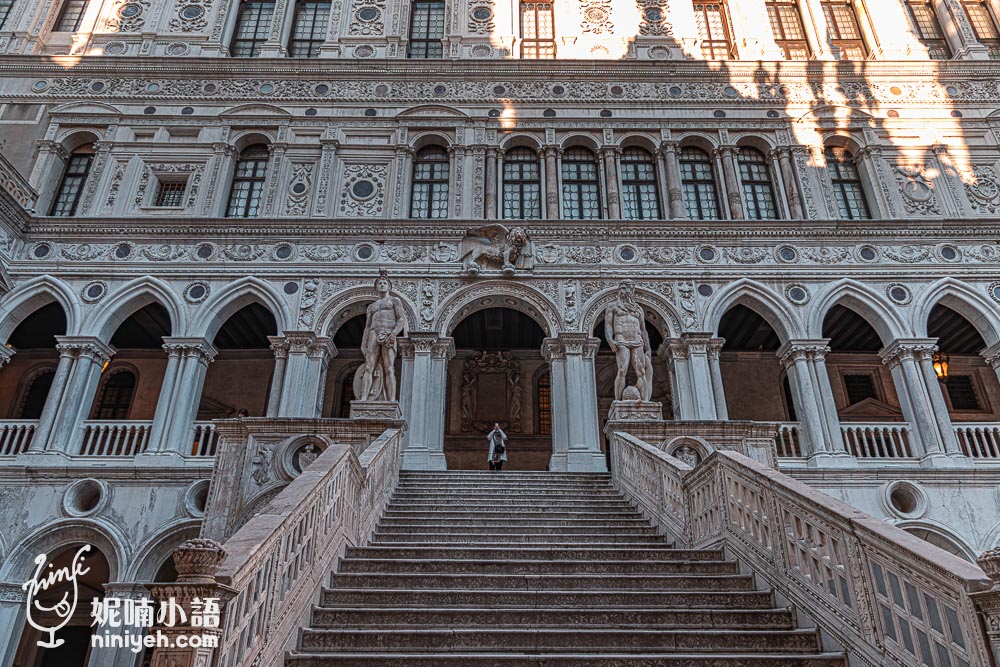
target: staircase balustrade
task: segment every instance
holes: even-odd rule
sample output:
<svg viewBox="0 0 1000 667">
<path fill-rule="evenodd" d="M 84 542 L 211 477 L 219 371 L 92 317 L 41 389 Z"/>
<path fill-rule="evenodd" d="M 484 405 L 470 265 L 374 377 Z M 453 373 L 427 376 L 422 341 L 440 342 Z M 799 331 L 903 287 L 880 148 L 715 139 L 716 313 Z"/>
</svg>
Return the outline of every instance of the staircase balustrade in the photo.
<svg viewBox="0 0 1000 667">
<path fill-rule="evenodd" d="M 15 456 L 28 450 L 29 446 L 37 428 L 38 420 L 2 420 L 0 424 L 0 456 Z"/>
<path fill-rule="evenodd" d="M 783 422 L 778 424 L 778 431 L 775 438 L 777 454 L 778 458 L 802 458 L 802 453 L 800 443 L 799 422 Z"/>
<path fill-rule="evenodd" d="M 905 422 L 890 422 L 888 423 L 841 423 L 841 431 L 846 449 L 850 454 L 858 458 L 912 458 L 913 454 L 910 445 L 910 425 Z"/>
<path fill-rule="evenodd" d="M 994 423 L 976 423 L 962 422 L 955 423 L 954 427 L 961 451 L 965 455 L 975 459 L 1000 459 L 1000 424 Z"/>
<path fill-rule="evenodd" d="M 214 457 L 217 452 L 219 437 L 218 433 L 213 422 L 209 421 L 196 421 L 194 424 L 194 435 L 190 452 L 183 452 L 186 455 L 203 458 Z"/>
<path fill-rule="evenodd" d="M 367 543 L 399 477 L 401 441 L 399 429 L 389 429 L 371 443 L 359 457 L 346 445 L 332 445 L 222 545 L 204 539 L 190 548 L 180 547 L 174 557 L 180 575 L 176 584 L 150 584 L 154 598 L 173 597 L 187 609 L 195 597 L 219 597 L 223 618 L 217 647 L 155 649 L 151 667 L 194 667 L 204 665 L 224 667 L 274 666 L 282 663 L 285 653 L 293 647 L 301 626 L 307 625 L 310 612 L 345 548 Z M 198 579 L 182 576 L 183 563 L 191 559 L 187 553 L 205 551 L 205 543 L 214 546 L 220 562 L 209 574 Z M 202 628 L 176 627 L 159 629 L 166 633 L 202 634 Z"/>
<path fill-rule="evenodd" d="M 83 423 L 83 442 L 79 454 L 83 456 L 118 457 L 131 457 L 145 451 L 148 445 L 149 436 L 152 429 L 152 421 L 109 421 L 105 422 L 88 420 Z"/>
<path fill-rule="evenodd" d="M 975 604 L 992 583 L 978 567 L 738 453 L 718 450 L 695 469 L 627 433 L 615 432 L 611 440 L 613 482 L 681 545 L 691 548 L 724 548 L 808 615 L 860 663 L 911 667 L 917 664 L 992 667 L 990 646 Z"/>
</svg>

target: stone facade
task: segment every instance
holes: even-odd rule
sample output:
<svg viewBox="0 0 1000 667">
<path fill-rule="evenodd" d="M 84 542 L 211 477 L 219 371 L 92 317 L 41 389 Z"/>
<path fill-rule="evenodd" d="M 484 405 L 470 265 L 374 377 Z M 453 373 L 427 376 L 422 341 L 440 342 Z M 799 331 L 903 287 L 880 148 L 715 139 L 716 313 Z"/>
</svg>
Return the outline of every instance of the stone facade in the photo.
<svg viewBox="0 0 1000 667">
<path fill-rule="evenodd" d="M 201 532 L 218 439 L 230 432 L 242 440 L 243 522 L 296 475 L 300 444 L 368 444 L 395 408 L 307 433 L 254 439 L 251 434 L 285 427 L 268 419 L 347 419 L 361 351 L 349 333 L 376 296 L 372 280 L 385 269 L 408 322 L 398 358 L 404 469 L 485 468 L 484 427 L 507 416 L 512 468 L 605 471 L 605 423 L 613 407 L 615 362 L 602 340 L 604 314 L 623 279 L 631 279 L 654 337 L 652 403 L 661 403 L 665 424 L 638 410 L 615 410 L 614 422 L 669 451 L 703 459 L 715 449 L 738 450 L 966 558 L 1000 545 L 1000 254 L 995 237 L 1000 194 L 1000 122 L 996 70 L 959 5 L 938 14 L 950 60 L 930 60 L 900 3 L 854 2 L 869 60 L 841 60 L 847 46 L 826 41 L 821 2 L 801 2 L 809 61 L 788 60 L 759 0 L 728 4 L 724 40 L 732 61 L 703 61 L 712 44 L 688 2 L 555 2 L 552 61 L 524 57 L 528 38 L 510 7 L 487 1 L 446 5 L 440 59 L 416 59 L 409 4 L 394 0 L 333 3 L 314 58 L 289 56 L 297 3 L 278 0 L 256 59 L 232 57 L 241 8 L 237 0 L 87 2 L 77 31 L 60 31 L 61 3 L 16 1 L 0 30 L 0 343 L 23 341 L 36 313 L 52 306 L 66 318 L 51 344 L 0 346 L 0 587 L 25 581 L 33 555 L 88 541 L 108 560 L 107 586 L 132 585 L 157 578 L 172 549 Z M 518 312 L 537 326 L 538 345 L 506 352 L 462 344 L 460 324 L 500 308 Z M 117 349 L 113 339 L 153 304 L 164 312 L 162 345 Z M 242 345 L 231 323 L 251 304 L 274 318 L 261 346 Z M 95 413 L 111 377 L 124 371 L 136 378 L 129 403 L 111 418 Z M 838 347 L 847 309 L 873 329 L 875 346 Z M 741 336 L 728 318 L 740 306 L 757 315 L 765 337 Z M 0 627 L 23 627 L 22 602 L 0 596 Z M 975 398 L 936 380 L 942 351 Z M 52 380 L 35 417 L 24 417 L 33 384 L 42 375 Z M 75 156 L 88 166 L 71 198 L 66 183 Z M 936 349 L 959 329 L 976 339 L 954 350 Z M 19 651 L 17 634 L 0 639 L 0 663 Z M 864 376 L 874 394 L 858 401 L 851 378 Z M 524 163 L 535 176 L 513 177 L 512 165 Z M 239 201 L 237 181 L 257 194 Z M 418 176 L 433 161 L 438 178 Z"/>
</svg>

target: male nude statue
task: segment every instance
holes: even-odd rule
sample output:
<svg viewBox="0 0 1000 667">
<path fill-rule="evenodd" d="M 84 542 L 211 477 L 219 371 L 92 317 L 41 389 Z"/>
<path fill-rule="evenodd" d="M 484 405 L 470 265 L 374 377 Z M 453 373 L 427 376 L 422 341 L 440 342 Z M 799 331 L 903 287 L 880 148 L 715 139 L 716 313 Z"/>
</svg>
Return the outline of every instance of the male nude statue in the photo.
<svg viewBox="0 0 1000 667">
<path fill-rule="evenodd" d="M 375 281 L 374 285 L 379 298 L 368 307 L 364 332 L 361 346 L 365 361 L 361 387 L 360 400 L 378 400 L 391 401 L 395 400 L 396 384 L 394 365 L 397 352 L 397 337 L 405 330 L 406 320 L 401 301 L 390 293 L 392 284 L 384 270 Z M 373 394 L 372 387 L 376 370 L 378 370 L 381 387 L 377 387 Z"/>
<path fill-rule="evenodd" d="M 652 369 L 650 344 L 645 326 L 643 309 L 635 302 L 633 281 L 625 280 L 620 283 L 617 301 L 609 306 L 605 314 L 605 336 L 609 345 L 616 356 L 618 370 L 614 386 L 616 400 L 621 400 L 626 386 L 626 377 L 630 364 L 635 371 L 637 379 L 636 386 L 643 401 L 649 401 L 652 393 Z"/>
</svg>

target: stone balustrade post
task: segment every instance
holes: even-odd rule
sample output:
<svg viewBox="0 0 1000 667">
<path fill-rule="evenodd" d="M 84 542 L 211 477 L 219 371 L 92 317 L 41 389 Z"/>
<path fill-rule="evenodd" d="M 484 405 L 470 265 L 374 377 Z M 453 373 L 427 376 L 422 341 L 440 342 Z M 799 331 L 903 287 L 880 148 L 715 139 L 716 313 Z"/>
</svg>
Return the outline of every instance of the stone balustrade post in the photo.
<svg viewBox="0 0 1000 667">
<path fill-rule="evenodd" d="M 408 470 L 444 470 L 448 467 L 443 453 L 447 394 L 448 361 L 455 356 L 454 340 L 449 337 L 441 337 L 434 333 L 419 333 L 411 332 L 408 338 L 398 340 L 402 363 L 400 407 L 408 425 L 404 438 L 401 468 Z"/>
<path fill-rule="evenodd" d="M 208 367 L 218 353 L 209 341 L 203 338 L 163 337 L 163 348 L 168 355 L 168 359 L 153 420 L 148 449 L 150 453 L 169 451 L 184 454 L 191 454 L 193 438 L 193 424 L 196 418 Z"/>
<path fill-rule="evenodd" d="M 326 370 L 330 359 L 336 356 L 336 349 L 330 338 L 316 336 L 314 331 L 286 331 L 284 337 L 269 337 L 274 350 L 277 344 L 275 377 L 273 381 L 277 385 L 280 365 L 281 383 L 274 416 L 316 418 L 322 416 L 322 406 L 325 389 Z"/>
<path fill-rule="evenodd" d="M 145 585 L 155 599 L 161 601 L 173 598 L 185 612 L 187 623 L 169 627 L 157 626 L 152 630 L 168 637 L 171 647 L 154 647 L 150 667 L 202 667 L 213 664 L 213 660 L 218 648 L 201 645 L 197 647 L 177 647 L 175 638 L 180 635 L 213 635 L 222 640 L 226 604 L 234 597 L 236 591 L 217 582 L 215 576 L 227 554 L 221 545 L 213 540 L 198 538 L 186 542 L 173 551 L 173 559 L 178 575 L 176 583 L 154 583 Z M 196 627 L 190 624 L 196 601 L 202 602 L 206 599 L 217 599 L 223 618 L 220 627 Z"/>
<path fill-rule="evenodd" d="M 961 454 L 947 408 L 933 370 L 932 355 L 937 350 L 936 339 L 914 339 L 896 339 L 879 352 L 880 358 L 890 369 L 899 397 L 904 419 L 910 423 L 912 436 L 917 442 L 917 453 L 923 454 L 922 465 L 934 467 L 949 467 L 971 465 L 971 461 Z"/>
<path fill-rule="evenodd" d="M 600 448 L 596 385 L 595 358 L 600 340 L 583 333 L 561 333 L 558 337 L 545 339 L 540 352 L 549 365 L 552 399 L 552 424 L 553 452 L 548 470 L 562 472 L 607 472 L 606 458 Z"/>
<path fill-rule="evenodd" d="M 672 388 L 674 401 L 675 420 L 707 420 L 712 421 L 729 419 L 722 379 L 719 358 L 724 339 L 713 337 L 712 333 L 686 332 L 679 338 L 668 339 L 658 353 L 670 364 L 671 377 L 675 384 Z"/>
</svg>

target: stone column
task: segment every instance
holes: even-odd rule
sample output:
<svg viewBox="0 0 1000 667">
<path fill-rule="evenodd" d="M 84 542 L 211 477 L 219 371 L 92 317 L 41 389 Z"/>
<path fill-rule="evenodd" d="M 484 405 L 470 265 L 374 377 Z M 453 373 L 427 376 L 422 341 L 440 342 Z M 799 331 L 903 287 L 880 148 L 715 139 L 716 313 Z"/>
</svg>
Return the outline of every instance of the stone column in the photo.
<svg viewBox="0 0 1000 667">
<path fill-rule="evenodd" d="M 772 151 L 772 155 L 777 159 L 781 180 L 784 186 L 788 207 L 789 217 L 794 220 L 800 220 L 804 218 L 802 203 L 798 188 L 798 184 L 792 169 L 788 148 L 779 148 Z"/>
<path fill-rule="evenodd" d="M 827 371 L 825 365 L 825 356 L 829 351 L 829 339 L 801 340 L 792 339 L 783 344 L 777 352 L 777 356 L 787 372 L 795 406 L 803 454 L 809 457 L 811 466 L 829 466 L 846 467 L 856 465 L 856 460 L 846 452 Z"/>
<path fill-rule="evenodd" d="M 228 204 L 229 191 L 231 186 L 231 181 L 238 156 L 238 152 L 234 146 L 223 142 L 213 143 L 213 156 L 211 162 L 211 174 L 207 180 L 207 185 L 201 206 L 202 213 L 209 216 L 216 216 L 221 217 L 225 215 Z"/>
<path fill-rule="evenodd" d="M 484 218 L 488 220 L 497 219 L 498 215 L 497 209 L 498 169 L 498 149 L 493 146 L 487 146 L 486 151 L 485 182 L 484 205 Z"/>
<path fill-rule="evenodd" d="M 29 181 L 30 183 L 40 195 L 39 199 L 36 205 L 36 213 L 47 216 L 67 162 L 69 154 L 60 143 L 48 140 L 38 142 L 38 155 L 35 161 Z"/>
<path fill-rule="evenodd" d="M 276 416 L 315 418 L 321 417 L 325 383 L 326 370 L 330 359 L 336 356 L 336 349 L 329 337 L 317 337 L 314 331 L 285 331 L 283 343 L 284 360 L 279 358 L 276 352 L 275 385 L 279 374 L 279 364 L 281 368 L 280 396 L 276 404 Z M 274 337 L 270 337 L 272 341 L 272 350 L 275 346 Z"/>
<path fill-rule="evenodd" d="M 79 445 L 82 434 L 82 423 L 88 417 L 104 365 L 110 361 L 116 350 L 95 337 L 83 336 L 56 336 L 60 360 L 35 436 L 28 451 L 50 450 L 73 454 Z"/>
<path fill-rule="evenodd" d="M 948 467 L 971 465 L 971 461 L 961 454 L 948 412 L 932 366 L 932 355 L 937 350 L 936 339 L 896 339 L 879 352 L 882 362 L 890 368 L 900 401 L 904 419 L 910 423 L 912 436 L 917 446 L 913 454 L 923 454 L 922 464 L 934 467 Z"/>
<path fill-rule="evenodd" d="M 831 45 L 829 39 L 830 29 L 825 17 L 820 0 L 800 0 L 800 6 L 806 34 L 815 58 L 821 60 L 840 60 L 840 49 Z"/>
<path fill-rule="evenodd" d="M 544 217 L 551 219 L 560 219 L 559 195 L 558 158 L 558 148 L 555 146 L 544 146 L 543 156 L 545 173 L 545 208 Z"/>
<path fill-rule="evenodd" d="M 667 200 L 669 217 L 673 219 L 687 219 L 687 212 L 684 202 L 678 155 L 678 144 L 674 142 L 663 142 L 659 149 L 664 161 L 667 185 Z"/>
<path fill-rule="evenodd" d="M 265 187 L 262 194 L 263 198 L 257 217 L 274 216 L 279 204 L 279 186 L 284 159 L 287 149 L 287 144 L 276 142 L 268 145 L 270 156 L 267 167 Z"/>
<path fill-rule="evenodd" d="M 104 600 L 110 598 L 123 601 L 117 611 L 118 627 L 112 627 L 108 624 L 95 628 L 96 634 L 104 638 L 105 646 L 92 648 L 87 667 L 133 667 L 136 655 L 127 649 L 107 647 L 111 637 L 130 635 L 134 637 L 143 636 L 147 631 L 131 623 L 126 623 L 124 605 L 126 600 L 144 602 L 155 611 L 156 607 L 149 592 L 143 584 L 122 582 L 104 584 Z M 81 602 L 90 605 L 90 599 L 84 598 Z"/>
<path fill-rule="evenodd" d="M 435 333 L 419 333 L 411 332 L 408 338 L 399 340 L 399 347 L 402 358 L 402 369 L 400 405 L 403 414 L 408 423 L 402 455 L 402 470 L 447 470 L 447 465 L 443 449 L 447 395 L 448 362 L 455 354 L 454 340 L 449 337 L 440 337 Z"/>
<path fill-rule="evenodd" d="M 154 416 L 149 442 L 148 453 L 167 451 L 190 455 L 193 439 L 193 424 L 196 418 L 208 367 L 217 354 L 216 349 L 205 338 L 164 337 L 163 348 L 169 356 Z"/>
<path fill-rule="evenodd" d="M 988 365 L 994 369 L 1000 381 L 1000 343 L 996 343 L 981 351 L 980 354 L 984 359 Z"/>
<path fill-rule="evenodd" d="M 600 448 L 596 385 L 596 377 L 594 360 L 600 341 L 583 333 L 561 333 L 558 337 L 545 339 L 541 350 L 543 358 L 549 363 L 552 397 L 553 429 L 553 452 L 549 467 L 550 471 L 569 472 L 607 472 L 606 458 Z"/>
<path fill-rule="evenodd" d="M 719 365 L 719 354 L 725 339 L 713 337 L 711 333 L 685 332 L 678 338 L 669 339 L 661 349 L 660 356 L 665 357 L 671 369 L 671 376 L 677 385 L 673 387 L 675 420 L 714 420 L 727 419 L 728 413 Z"/>
<path fill-rule="evenodd" d="M 275 366 L 272 378 L 268 402 L 265 415 L 269 417 L 278 416 L 283 392 L 289 345 L 285 338 L 280 336 L 269 336 L 270 347 L 275 357 Z"/>
<path fill-rule="evenodd" d="M 611 146 L 605 146 L 602 151 L 605 167 L 605 172 L 608 214 L 608 218 L 614 220 L 621 219 L 622 215 L 618 170 L 618 151 L 617 147 Z"/>
<path fill-rule="evenodd" d="M 19 645 L 25 624 L 26 610 L 26 597 L 21 583 L 0 583 L 0 627 L 5 628 L 5 632 L 0 632 L 0 665 L 13 665 L 15 653 Z"/>
<path fill-rule="evenodd" d="M 718 157 L 721 162 L 730 214 L 731 219 L 738 220 L 745 219 L 744 203 L 735 164 L 735 146 L 720 146 L 716 151 Z"/>
</svg>

